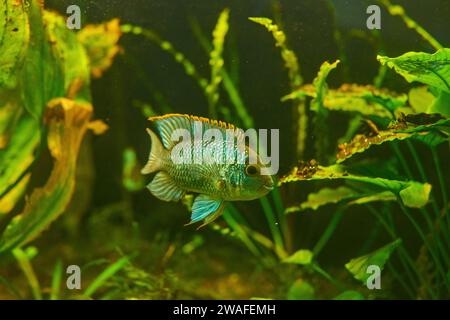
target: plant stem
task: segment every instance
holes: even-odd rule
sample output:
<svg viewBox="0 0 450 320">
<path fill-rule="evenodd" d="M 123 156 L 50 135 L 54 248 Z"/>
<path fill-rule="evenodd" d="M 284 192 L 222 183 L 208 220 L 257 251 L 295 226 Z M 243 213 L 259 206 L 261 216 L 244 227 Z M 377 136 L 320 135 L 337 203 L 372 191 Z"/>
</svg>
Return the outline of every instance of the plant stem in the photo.
<svg viewBox="0 0 450 320">
<path fill-rule="evenodd" d="M 433 159 L 435 163 L 435 167 L 437 172 L 438 177 L 443 201 L 443 214 L 446 218 L 447 222 L 447 226 L 446 233 L 444 230 L 444 232 L 447 236 L 447 242 L 449 239 L 448 233 L 450 230 L 450 218 L 448 210 L 448 195 L 444 178 L 440 164 L 439 158 L 435 148 L 431 148 Z"/>
<path fill-rule="evenodd" d="M 18 263 L 22 271 L 25 275 L 32 292 L 34 299 L 38 300 L 42 300 L 42 296 L 39 281 L 36 275 L 29 259 L 26 253 L 20 248 L 15 248 L 12 252 Z"/>
<path fill-rule="evenodd" d="M 436 267 L 441 275 L 448 289 L 449 285 L 446 280 L 446 275 L 444 270 L 435 251 L 433 249 L 425 235 L 420 227 L 417 223 L 404 205 L 402 200 L 400 196 L 397 196 L 398 202 L 400 206 L 401 209 L 413 226 L 416 230 L 422 240 L 427 248 L 430 254 L 435 262 Z"/>
<path fill-rule="evenodd" d="M 424 208 L 419 209 L 424 216 L 430 232 L 436 244 L 441 252 L 442 257 L 448 265 L 449 258 L 447 253 L 443 245 L 438 233 L 436 231 L 430 216 L 429 212 Z M 418 155 L 413 145 L 410 141 L 405 141 L 408 147 L 411 154 L 412 155 L 417 166 L 422 180 L 422 182 L 427 182 L 427 178 L 425 170 L 421 160 Z M 440 218 L 439 209 L 432 193 L 431 198 L 431 203 L 435 212 L 438 223 L 440 222 Z"/>
<path fill-rule="evenodd" d="M 404 268 L 413 288 L 417 288 L 418 284 L 415 278 L 411 272 L 411 269 L 419 279 L 420 282 L 425 283 L 423 278 L 421 274 L 417 270 L 412 259 L 406 250 L 404 246 L 403 241 L 399 247 L 399 254 L 400 260 Z M 382 217 L 380 213 L 375 210 L 372 206 L 366 205 L 369 211 L 383 226 L 387 232 L 391 237 L 394 240 L 399 238 L 395 231 L 395 229 L 392 223 L 388 222 Z M 430 294 L 433 295 L 432 289 L 427 287 Z"/>
<path fill-rule="evenodd" d="M 341 220 L 343 216 L 344 212 L 344 207 L 340 207 L 333 216 L 327 227 L 323 233 L 319 240 L 313 249 L 314 256 L 317 256 L 329 240 L 333 234 L 338 224 Z"/>
<path fill-rule="evenodd" d="M 284 248 L 284 245 L 282 237 L 279 226 L 279 221 L 278 223 L 275 219 L 275 215 L 271 206 L 266 196 L 262 198 L 260 198 L 260 202 L 263 208 L 264 213 L 267 221 L 268 222 L 275 245 L 279 246 Z"/>
<path fill-rule="evenodd" d="M 337 280 L 333 278 L 330 274 L 321 268 L 317 263 L 313 263 L 311 266 L 313 270 L 335 285 L 339 290 L 345 291 L 346 289 L 344 285 Z"/>
</svg>

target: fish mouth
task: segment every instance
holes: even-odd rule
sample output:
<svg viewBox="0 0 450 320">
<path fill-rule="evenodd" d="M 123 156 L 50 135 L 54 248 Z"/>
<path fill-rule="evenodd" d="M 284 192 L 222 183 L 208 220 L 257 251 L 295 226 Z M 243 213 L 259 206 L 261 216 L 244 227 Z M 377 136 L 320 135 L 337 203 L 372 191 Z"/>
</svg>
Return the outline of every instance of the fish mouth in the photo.
<svg viewBox="0 0 450 320">
<path fill-rule="evenodd" d="M 274 188 L 274 184 L 268 184 L 270 185 L 265 184 L 264 183 L 263 188 L 269 191 L 273 190 Z"/>
</svg>

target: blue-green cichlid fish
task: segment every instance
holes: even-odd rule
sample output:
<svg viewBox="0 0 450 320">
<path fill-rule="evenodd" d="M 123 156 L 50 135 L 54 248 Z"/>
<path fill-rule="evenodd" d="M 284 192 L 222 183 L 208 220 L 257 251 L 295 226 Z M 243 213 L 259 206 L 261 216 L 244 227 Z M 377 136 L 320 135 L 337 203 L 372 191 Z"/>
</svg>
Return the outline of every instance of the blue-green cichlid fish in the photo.
<svg viewBox="0 0 450 320">
<path fill-rule="evenodd" d="M 148 118 L 156 127 L 159 137 L 151 130 L 147 129 L 151 142 L 151 149 L 148 162 L 141 171 L 142 175 L 157 172 L 152 181 L 147 187 L 154 196 L 165 201 L 178 201 L 187 193 L 199 193 L 193 203 L 190 224 L 203 220 L 203 224 L 199 228 L 213 221 L 221 215 L 226 201 L 254 200 L 265 195 L 273 189 L 274 183 L 272 176 L 261 174 L 262 165 L 259 156 L 250 146 L 240 147 L 236 144 L 229 148 L 226 139 L 203 139 L 196 133 L 200 124 L 204 133 L 206 129 L 213 129 L 217 133 L 221 133 L 224 138 L 229 130 L 241 130 L 227 123 L 189 115 L 177 114 L 170 114 L 162 116 Z M 224 158 L 232 153 L 236 160 L 231 162 L 219 161 L 214 162 L 204 158 L 200 161 L 188 161 L 180 162 L 173 158 L 174 151 L 180 148 L 183 141 L 184 147 L 188 147 L 193 160 L 198 155 L 204 155 L 206 148 L 216 147 L 228 155 L 223 153 Z M 179 128 L 182 132 L 191 134 L 192 140 L 174 139 L 174 134 L 180 132 Z M 256 163 L 248 161 L 250 154 L 259 159 Z"/>
</svg>

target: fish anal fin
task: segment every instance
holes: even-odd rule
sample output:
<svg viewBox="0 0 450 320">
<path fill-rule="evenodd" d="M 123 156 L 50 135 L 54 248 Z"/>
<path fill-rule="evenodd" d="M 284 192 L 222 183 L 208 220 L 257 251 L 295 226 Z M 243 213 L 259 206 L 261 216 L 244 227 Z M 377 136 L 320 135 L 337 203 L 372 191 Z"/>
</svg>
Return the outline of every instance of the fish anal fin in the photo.
<svg viewBox="0 0 450 320">
<path fill-rule="evenodd" d="M 184 192 L 181 188 L 177 186 L 175 182 L 169 175 L 169 174 L 164 171 L 159 171 L 156 175 L 152 181 L 147 187 L 154 196 L 161 200 L 166 201 L 177 201 L 181 199 L 184 194 Z"/>
</svg>

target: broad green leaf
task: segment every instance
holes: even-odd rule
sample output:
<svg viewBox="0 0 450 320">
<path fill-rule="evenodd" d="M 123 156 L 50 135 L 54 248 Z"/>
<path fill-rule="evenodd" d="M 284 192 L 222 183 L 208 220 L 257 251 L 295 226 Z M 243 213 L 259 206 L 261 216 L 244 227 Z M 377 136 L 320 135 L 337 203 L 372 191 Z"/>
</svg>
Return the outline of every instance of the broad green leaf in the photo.
<svg viewBox="0 0 450 320">
<path fill-rule="evenodd" d="M 16 90 L 4 90 L 0 89 L 0 150 L 4 149 L 8 144 L 12 134 L 14 134 L 15 128 L 22 114 L 22 107 L 20 103 L 20 96 Z"/>
<path fill-rule="evenodd" d="M 409 91 L 408 97 L 408 101 L 410 105 L 414 111 L 414 113 L 424 113 L 428 111 L 428 110 L 433 104 L 436 98 L 428 89 L 428 87 L 424 86 L 421 86 L 413 88 Z"/>
<path fill-rule="evenodd" d="M 82 104 L 66 99 L 59 99 L 50 101 L 46 118 L 48 125 L 48 148 L 54 160 L 53 169 L 45 185 L 41 188 L 34 189 L 23 210 L 8 226 L 0 239 L 0 253 L 16 248 L 29 242 L 37 236 L 54 220 L 64 211 L 70 200 L 74 189 L 75 181 L 75 174 L 78 151 L 83 137 L 87 129 L 92 112 L 92 106 L 88 104 Z"/>
<path fill-rule="evenodd" d="M 327 94 L 323 100 L 323 106 L 327 109 L 334 111 L 353 112 L 365 115 L 374 115 L 385 118 L 391 118 L 391 113 L 400 108 L 410 109 L 406 108 L 407 96 L 403 94 L 399 94 L 383 89 L 379 89 L 369 85 L 345 84 L 337 89 L 329 89 Z M 313 85 L 305 85 L 299 89 L 283 97 L 282 101 L 308 96 L 313 98 L 317 97 Z"/>
<path fill-rule="evenodd" d="M 353 275 L 355 279 L 360 280 L 364 284 L 366 284 L 368 278 L 371 274 L 367 272 L 367 268 L 372 265 L 378 266 L 382 271 L 392 252 L 401 244 L 401 239 L 398 239 L 393 242 L 369 254 L 350 260 L 345 266 L 348 271 Z"/>
<path fill-rule="evenodd" d="M 349 205 L 360 204 L 364 204 L 372 202 L 376 202 L 381 201 L 379 202 L 394 201 L 398 199 L 396 197 L 392 192 L 388 191 L 384 191 L 382 192 L 374 193 L 370 195 L 361 196 L 361 197 L 351 201 L 348 203 Z M 429 185 L 424 186 L 428 188 Z M 410 204 L 413 204 L 412 200 Z"/>
<path fill-rule="evenodd" d="M 23 62 L 28 45 L 30 36 L 30 30 L 26 6 L 26 2 L 14 0 L 0 0 L 0 85 L 0 89 L 7 88 L 15 88 L 17 81 L 17 70 L 20 69 Z"/>
<path fill-rule="evenodd" d="M 22 197 L 25 192 L 28 183 L 30 179 L 31 174 L 27 174 L 19 181 L 17 183 L 13 188 L 2 197 L 0 199 L 0 215 L 5 214 L 9 212 L 13 209 L 16 204 Z"/>
<path fill-rule="evenodd" d="M 35 120 L 25 114 L 20 119 L 16 126 L 6 149 L 0 150 L 0 196 L 13 184 L 18 180 L 23 173 L 32 163 L 34 159 L 34 155 L 33 154 L 40 141 L 40 137 L 39 128 Z"/>
<path fill-rule="evenodd" d="M 303 265 L 307 265 L 311 264 L 313 258 L 313 254 L 310 250 L 302 249 L 295 252 L 295 253 L 288 257 L 284 259 L 283 260 L 284 263 L 295 264 Z"/>
<path fill-rule="evenodd" d="M 349 290 L 343 292 L 334 298 L 333 300 L 365 300 L 364 296 L 360 293 L 356 291 Z"/>
<path fill-rule="evenodd" d="M 409 82 L 419 82 L 439 89 L 448 93 L 450 93 L 450 49 L 446 48 L 443 48 L 432 54 L 421 52 L 409 52 L 395 58 L 391 58 L 384 56 L 378 56 L 377 58 L 381 64 L 386 65 L 390 68 L 394 69 L 397 73 L 404 77 Z"/>
<path fill-rule="evenodd" d="M 417 125 L 405 122 L 397 122 L 396 124 L 392 125 L 390 129 L 377 131 L 370 135 L 358 134 L 353 138 L 351 142 L 338 145 L 339 151 L 336 156 L 338 164 L 346 160 L 356 154 L 364 152 L 374 145 L 378 145 L 392 141 L 409 139 L 413 138 L 433 146 L 448 140 L 448 132 L 450 129 L 450 119 L 442 119 L 431 124 Z"/>
<path fill-rule="evenodd" d="M 43 10 L 36 0 L 31 0 L 29 10 L 29 17 L 31 34 L 30 35 L 30 42 L 21 74 L 21 85 L 24 107 L 37 122 L 40 122 L 47 102 L 54 97 L 60 97 L 65 95 L 64 86 L 64 78 L 62 69 L 58 62 L 53 55 L 51 45 L 46 34 L 45 25 L 43 18 Z"/>
<path fill-rule="evenodd" d="M 339 203 L 339 202 L 357 197 L 360 193 L 346 186 L 342 186 L 334 189 L 330 188 L 324 188 L 320 190 L 316 193 L 312 193 L 308 194 L 307 200 L 298 206 L 286 209 L 286 213 L 298 212 L 303 210 L 310 209 L 315 210 L 324 205 L 331 204 Z"/>
<path fill-rule="evenodd" d="M 90 100 L 89 88 L 90 78 L 89 61 L 83 45 L 79 42 L 75 33 L 71 30 L 67 28 L 65 18 L 53 12 L 44 11 L 43 16 L 46 32 L 47 41 L 51 44 L 51 54 L 53 59 L 55 59 L 60 69 L 62 70 L 63 82 L 64 87 L 62 92 L 51 92 L 44 98 L 48 101 L 53 98 L 62 97 L 67 97 L 71 99 L 79 99 Z"/>
<path fill-rule="evenodd" d="M 297 279 L 292 285 L 289 289 L 287 296 L 288 300 L 314 300 L 315 298 L 315 290 L 313 286 L 308 282 L 302 279 Z"/>
<path fill-rule="evenodd" d="M 429 107 L 427 111 L 429 113 L 437 113 L 450 117 L 450 94 L 444 91 L 441 91 L 438 95 L 437 97 Z"/>
<path fill-rule="evenodd" d="M 318 166 L 306 170 L 302 167 L 294 167 L 290 173 L 280 179 L 279 184 L 282 184 L 292 182 L 310 180 L 328 180 L 341 179 L 358 182 L 370 185 L 376 188 L 380 191 L 389 191 L 395 196 L 399 196 L 407 207 L 424 207 L 428 201 L 431 188 L 431 185 L 427 183 L 422 184 L 414 181 L 403 181 L 386 179 L 378 177 L 373 177 L 361 176 L 349 173 L 348 169 L 341 165 L 333 165 L 328 167 Z"/>
<path fill-rule="evenodd" d="M 97 25 L 86 25 L 77 35 L 78 39 L 84 47 L 87 53 L 89 60 L 91 73 L 93 77 L 100 77 L 112 64 L 114 57 L 120 52 L 120 48 L 117 44 L 121 36 L 120 24 L 118 19 L 110 20 L 112 21 Z"/>
<path fill-rule="evenodd" d="M 396 200 L 395 196 L 391 191 L 375 192 L 370 192 L 368 191 L 364 192 L 345 186 L 341 186 L 336 188 L 324 188 L 315 193 L 309 193 L 306 201 L 297 206 L 287 208 L 285 212 L 286 214 L 290 213 L 299 212 L 309 209 L 315 210 L 325 205 L 346 202 L 350 205 L 357 204 L 362 204 L 379 201 L 389 201 Z"/>
</svg>

